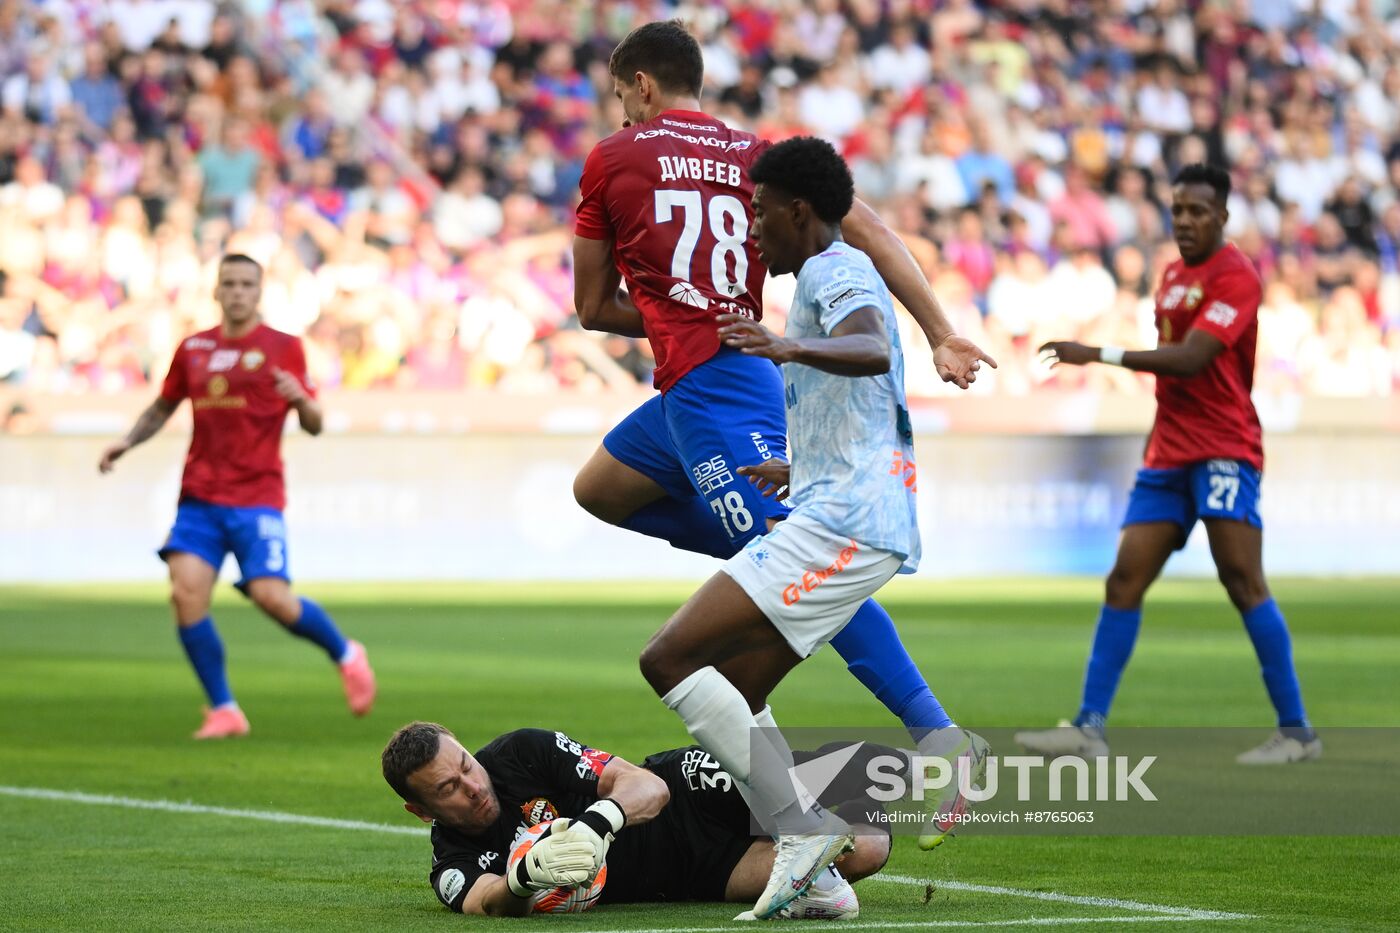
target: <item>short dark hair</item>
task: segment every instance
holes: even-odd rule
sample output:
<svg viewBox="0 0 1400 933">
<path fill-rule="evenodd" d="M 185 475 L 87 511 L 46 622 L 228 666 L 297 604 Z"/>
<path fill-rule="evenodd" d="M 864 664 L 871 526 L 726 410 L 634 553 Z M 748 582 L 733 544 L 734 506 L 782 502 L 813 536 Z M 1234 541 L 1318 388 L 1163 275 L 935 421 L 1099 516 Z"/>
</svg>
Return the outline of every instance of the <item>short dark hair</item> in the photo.
<svg viewBox="0 0 1400 933">
<path fill-rule="evenodd" d="M 839 223 L 851 209 L 854 201 L 854 187 L 851 174 L 844 160 L 829 142 L 815 137 L 794 137 L 774 145 L 759 157 L 751 169 L 750 176 L 754 183 L 767 185 L 807 202 L 820 219 L 828 223 Z"/>
<path fill-rule="evenodd" d="M 260 279 L 263 273 L 262 265 L 250 256 L 240 253 L 230 253 L 224 255 L 220 260 L 219 265 L 220 269 L 226 265 L 237 263 L 242 263 L 251 265 L 256 268 Z"/>
<path fill-rule="evenodd" d="M 702 89 L 704 69 L 700 45 L 679 19 L 644 24 L 631 31 L 614 49 L 609 61 L 609 73 L 630 86 L 636 73 L 642 72 L 654 78 L 662 89 L 674 93 L 682 92 L 698 97 Z"/>
<path fill-rule="evenodd" d="M 1231 191 L 1231 180 L 1227 171 L 1218 166 L 1201 163 L 1192 163 L 1181 168 L 1173 179 L 1173 185 L 1192 184 L 1205 184 L 1213 189 L 1217 200 L 1222 203 L 1226 201 Z"/>
<path fill-rule="evenodd" d="M 433 722 L 415 721 L 404 726 L 397 731 L 385 747 L 381 755 L 381 768 L 385 780 L 398 795 L 407 802 L 422 803 L 421 799 L 408 785 L 409 776 L 432 761 L 438 755 L 441 736 L 455 738 L 454 734 L 444 726 Z"/>
</svg>

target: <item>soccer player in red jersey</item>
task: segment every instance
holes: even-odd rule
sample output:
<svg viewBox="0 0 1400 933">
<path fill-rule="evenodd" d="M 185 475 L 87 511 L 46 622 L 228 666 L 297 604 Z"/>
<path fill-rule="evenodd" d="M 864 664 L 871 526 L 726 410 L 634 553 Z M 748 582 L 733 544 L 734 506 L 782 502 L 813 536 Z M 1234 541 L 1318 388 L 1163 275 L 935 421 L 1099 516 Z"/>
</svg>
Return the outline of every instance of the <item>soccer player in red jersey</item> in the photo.
<svg viewBox="0 0 1400 933">
<path fill-rule="evenodd" d="M 173 606 L 179 637 L 210 702 L 196 739 L 221 738 L 249 733 L 249 724 L 228 686 L 222 642 L 209 614 L 212 591 L 225 556 L 232 551 L 243 575 L 236 587 L 288 631 L 320 646 L 338 666 L 351 711 L 358 716 L 368 714 L 377 689 L 364 646 L 343 636 L 323 608 L 291 591 L 287 566 L 284 477 L 279 445 L 288 410 L 295 410 L 302 428 L 313 436 L 321 432 L 322 412 L 306 373 L 304 352 L 298 338 L 266 327 L 259 314 L 263 272 L 256 260 L 232 253 L 220 261 L 215 297 L 222 309 L 222 324 L 185 339 L 177 350 L 159 396 L 141 415 L 124 439 L 104 450 L 98 469 L 106 474 L 129 449 L 155 435 L 185 398 L 192 400 L 194 431 L 185 466 L 176 522 L 159 554 L 168 564 Z"/>
<path fill-rule="evenodd" d="M 1262 565 L 1262 523 L 1258 509 L 1263 454 L 1260 423 L 1251 399 L 1261 288 L 1260 277 L 1243 253 L 1223 238 L 1231 180 L 1222 168 L 1197 164 L 1184 167 L 1175 178 L 1171 214 L 1181 258 L 1167 267 L 1156 295 L 1157 350 L 1135 351 L 1054 341 L 1040 348 L 1058 365 L 1100 362 L 1156 374 L 1157 414 L 1125 518 L 1115 566 L 1110 573 L 1086 674 L 1081 709 L 1075 720 L 1056 729 L 1018 734 L 1016 739 L 1031 750 L 1059 754 L 1107 754 L 1104 723 L 1121 674 L 1131 654 L 1139 628 L 1143 598 L 1173 551 L 1181 548 L 1198 518 L 1204 523 L 1218 574 L 1254 645 L 1280 728 L 1266 743 L 1237 757 L 1241 764 L 1275 764 L 1318 758 L 1322 744 L 1306 719 L 1285 619 L 1268 589 Z"/>
<path fill-rule="evenodd" d="M 575 479 L 574 494 L 585 510 L 610 523 L 668 541 L 674 546 L 727 559 L 788 514 L 789 504 L 763 495 L 738 471 L 786 455 L 786 418 L 782 376 L 773 362 L 720 345 L 717 316 L 733 313 L 760 320 L 766 265 L 751 236 L 753 224 L 751 167 L 770 145 L 752 134 L 732 128 L 699 109 L 704 67 L 699 45 L 678 20 L 645 24 L 629 33 L 613 52 L 608 67 L 625 116 L 624 128 L 601 141 L 589 154 L 583 170 L 574 244 L 575 307 L 583 328 L 649 339 L 657 363 L 654 379 L 659 392 L 615 427 Z M 910 729 L 926 754 L 959 758 L 973 753 L 973 739 L 955 725 L 930 690 L 883 608 L 868 599 L 831 643 L 855 676 Z M 882 278 L 928 336 L 940 376 L 966 389 L 983 363 L 996 364 L 971 342 L 956 335 L 903 241 L 858 199 L 840 225 L 844 240 L 870 257 Z M 951 822 L 920 840 L 927 848 L 939 844 Z"/>
</svg>

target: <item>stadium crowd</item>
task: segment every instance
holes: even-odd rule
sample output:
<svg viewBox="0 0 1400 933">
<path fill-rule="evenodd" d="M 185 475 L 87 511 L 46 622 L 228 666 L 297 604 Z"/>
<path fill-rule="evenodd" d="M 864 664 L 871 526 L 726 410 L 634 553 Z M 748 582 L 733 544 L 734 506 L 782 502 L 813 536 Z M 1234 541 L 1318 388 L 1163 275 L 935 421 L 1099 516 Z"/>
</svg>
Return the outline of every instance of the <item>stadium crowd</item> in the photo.
<svg viewBox="0 0 1400 933">
<path fill-rule="evenodd" d="M 1395 0 L 606 0 L 246 0 L 0 0 L 0 379 L 37 392 L 114 391 L 158 381 L 179 338 L 218 319 L 211 297 L 213 262 L 224 250 L 251 254 L 266 266 L 265 314 L 271 325 L 305 336 L 311 372 L 323 386 L 465 388 L 541 393 L 649 383 L 646 342 L 584 333 L 571 317 L 571 218 L 583 159 L 596 141 L 623 123 L 605 66 L 613 43 L 639 22 L 678 15 L 690 23 L 706 51 L 706 104 L 715 115 L 774 140 L 811 132 L 832 139 L 849 159 L 860 194 L 903 234 L 959 328 L 1002 361 L 973 391 L 1020 396 L 1046 384 L 1146 393 L 1151 381 L 1119 367 L 1043 369 L 1033 348 L 1051 337 L 1138 347 L 1154 343 L 1150 294 L 1161 266 L 1175 257 L 1166 211 L 1174 169 L 1201 159 L 1228 165 L 1235 183 L 1228 231 L 1265 277 L 1257 382 L 1267 392 L 1355 396 L 1390 394 L 1400 373 L 1400 27 Z M 913 327 L 906 335 L 910 395 L 946 394 Z M 769 315 L 779 319 L 793 284 L 770 280 Z"/>
</svg>

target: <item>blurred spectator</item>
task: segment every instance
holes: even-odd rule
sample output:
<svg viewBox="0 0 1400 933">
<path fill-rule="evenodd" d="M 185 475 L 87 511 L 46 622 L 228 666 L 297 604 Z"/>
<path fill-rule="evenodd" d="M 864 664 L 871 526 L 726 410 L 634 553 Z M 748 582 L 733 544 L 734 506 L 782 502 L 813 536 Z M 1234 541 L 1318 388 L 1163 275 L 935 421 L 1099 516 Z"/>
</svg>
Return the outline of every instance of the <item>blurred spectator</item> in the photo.
<svg viewBox="0 0 1400 933">
<path fill-rule="evenodd" d="M 228 215 L 236 199 L 250 189 L 262 157 L 249 143 L 248 125 L 240 118 L 231 118 L 225 123 L 218 142 L 207 145 L 199 154 L 197 164 L 203 175 L 203 210 L 206 215 L 217 214 Z"/>
<path fill-rule="evenodd" d="M 1142 347 L 1153 340 L 1151 292 L 1174 253 L 1166 213 L 1173 171 L 1201 158 L 1226 164 L 1234 181 L 1227 232 L 1258 266 L 1267 290 L 1260 316 L 1259 392 L 1355 395 L 1391 393 L 1400 360 L 1400 37 L 1392 3 L 1135 0 L 1108 4 L 897 0 L 742 0 L 600 7 L 533 0 L 444 0 L 430 5 L 369 0 L 271 0 L 245 5 L 193 0 L 115 0 L 107 4 L 0 2 L 0 380 L 36 391 L 114 391 L 157 380 L 180 336 L 218 320 L 209 292 L 220 252 L 243 249 L 266 264 L 264 310 L 272 324 L 305 335 L 310 371 L 324 386 L 579 393 L 649 381 L 647 343 L 584 333 L 571 325 L 570 227 L 583 157 L 623 120 L 605 64 L 615 42 L 643 17 L 680 12 L 692 25 L 707 60 L 705 107 L 771 141 L 814 132 L 840 143 L 860 193 L 899 232 L 957 324 L 1003 363 L 973 391 L 1019 395 L 1046 387 L 1143 394 L 1152 381 L 1122 371 L 1044 372 L 1033 357 L 1037 340 L 1068 337 Z M 947 395 L 913 329 L 907 347 L 910 393 Z M 793 283 L 767 282 L 768 321 L 781 327 Z"/>
</svg>

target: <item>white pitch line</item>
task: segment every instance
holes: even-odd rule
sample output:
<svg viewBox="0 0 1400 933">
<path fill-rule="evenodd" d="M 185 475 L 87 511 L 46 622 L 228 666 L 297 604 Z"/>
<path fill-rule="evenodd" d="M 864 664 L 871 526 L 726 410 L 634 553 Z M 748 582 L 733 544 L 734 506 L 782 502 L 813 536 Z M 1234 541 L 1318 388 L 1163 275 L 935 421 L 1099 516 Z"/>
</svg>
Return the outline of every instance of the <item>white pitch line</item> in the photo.
<svg viewBox="0 0 1400 933">
<path fill-rule="evenodd" d="M 1040 926 L 1054 926 L 1097 923 L 1125 924 L 1129 923 L 1194 922 L 1197 918 L 1177 915 L 1143 915 L 1097 917 L 1037 917 L 984 921 L 935 920 L 927 921 L 877 921 L 867 922 L 856 920 L 837 921 L 841 930 L 865 929 L 957 929 L 993 927 Z M 736 933 L 736 925 L 724 926 L 636 929 L 582 930 L 569 933 Z"/>
<path fill-rule="evenodd" d="M 377 832 L 425 837 L 427 830 L 413 827 L 302 815 L 282 812 L 238 809 L 162 800 L 155 800 L 27 787 L 0 785 L 0 795 L 24 798 L 61 801 L 178 813 L 212 815 L 286 824 L 307 825 L 328 828 Z"/>
<path fill-rule="evenodd" d="M 0 785 L 0 796 L 57 801 L 176 813 L 220 816 L 284 824 L 424 837 L 427 830 L 414 827 L 321 817 L 276 811 L 241 809 L 165 800 L 157 800 L 42 788 Z M 881 873 L 866 880 L 921 887 L 931 884 L 938 888 L 1137 912 L 1138 917 L 1118 918 L 1118 922 L 1143 922 L 1253 919 L 1253 915 L 1155 904 L 1104 897 L 1075 895 Z M 1072 922 L 1109 922 L 1115 918 L 1029 918 L 1015 921 L 948 921 L 841 923 L 843 929 L 861 927 L 873 929 L 897 928 L 1032 925 L 1056 925 Z M 732 930 L 732 927 L 697 927 L 679 929 L 628 931 L 632 933 L 703 933 Z M 574 931 L 578 933 L 611 933 L 607 931 Z"/>
<path fill-rule="evenodd" d="M 1254 919 L 1254 915 L 1211 910 L 1162 905 L 1106 897 L 1073 895 L 947 880 L 926 879 L 894 874 L 880 873 L 866 880 L 883 881 L 897 884 L 922 886 L 930 884 L 937 888 L 1024 898 L 1045 901 L 1133 911 L 1146 914 L 1150 913 L 1165 914 L 1194 920 L 1233 920 Z"/>
</svg>

